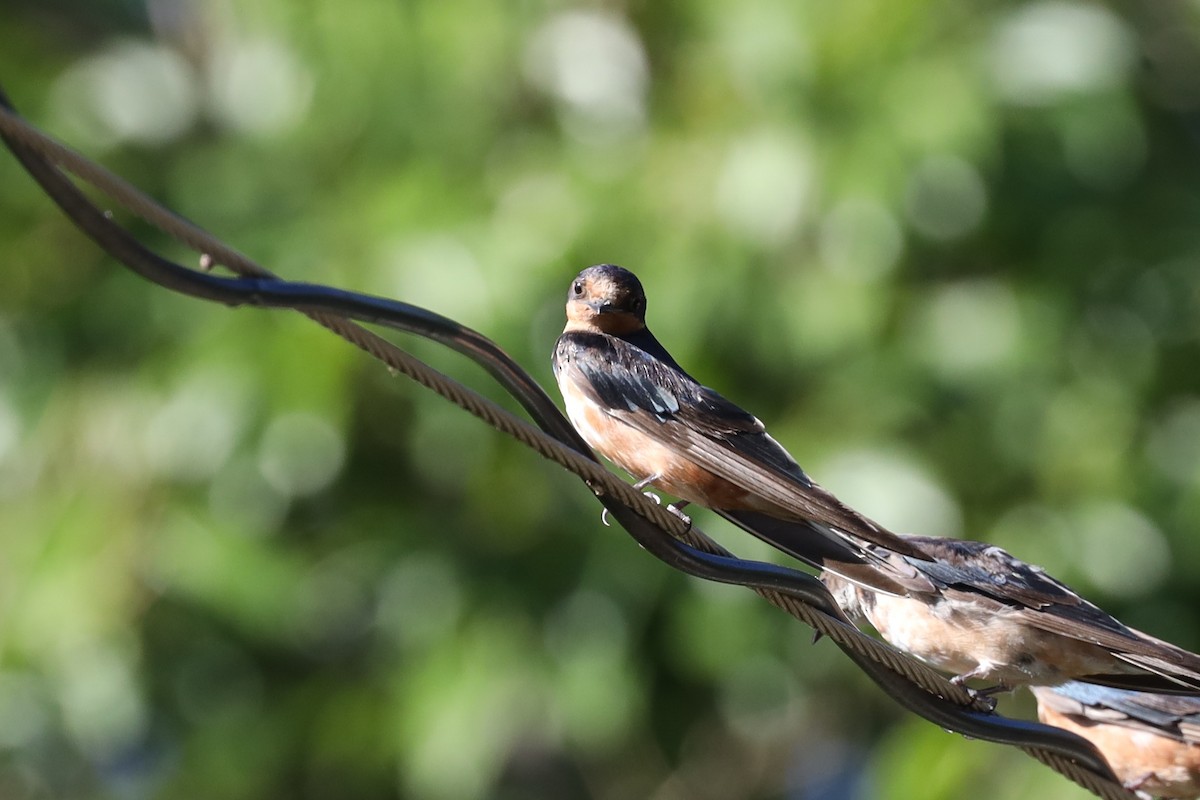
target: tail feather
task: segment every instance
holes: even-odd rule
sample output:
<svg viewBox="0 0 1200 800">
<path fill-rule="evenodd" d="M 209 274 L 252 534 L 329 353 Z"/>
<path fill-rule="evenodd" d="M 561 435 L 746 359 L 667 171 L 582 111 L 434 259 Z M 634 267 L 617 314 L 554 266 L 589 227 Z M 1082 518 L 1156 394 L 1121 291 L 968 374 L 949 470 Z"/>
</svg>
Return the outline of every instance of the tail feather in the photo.
<svg viewBox="0 0 1200 800">
<path fill-rule="evenodd" d="M 1194 679 L 1175 677 L 1155 671 L 1144 673 L 1116 674 L 1100 674 L 1083 676 L 1076 679 L 1081 682 L 1118 689 L 1161 694 L 1192 696 L 1200 696 L 1200 683 Z M 1148 669 L 1145 665 L 1138 664 Z"/>
<path fill-rule="evenodd" d="M 885 571 L 886 567 L 871 558 L 865 550 L 857 548 L 825 526 L 807 521 L 784 520 L 756 511 L 715 509 L 721 516 L 779 550 L 815 568 L 832 572 L 855 584 L 890 595 L 902 596 L 908 593 L 908 588 Z"/>
<path fill-rule="evenodd" d="M 1200 675 L 1193 670 L 1167 660 L 1139 654 L 1113 653 L 1117 658 L 1146 672 L 1141 674 L 1098 676 L 1111 679 L 1107 682 L 1092 680 L 1090 676 L 1081 680 L 1103 685 L 1140 691 L 1149 691 L 1166 694 L 1200 695 Z"/>
</svg>

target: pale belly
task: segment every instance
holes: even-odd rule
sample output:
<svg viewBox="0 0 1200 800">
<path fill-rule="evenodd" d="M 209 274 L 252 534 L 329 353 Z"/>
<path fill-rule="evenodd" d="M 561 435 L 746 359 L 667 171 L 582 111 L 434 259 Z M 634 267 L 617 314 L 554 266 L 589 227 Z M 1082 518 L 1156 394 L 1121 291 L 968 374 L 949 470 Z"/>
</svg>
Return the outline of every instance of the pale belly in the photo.
<svg viewBox="0 0 1200 800">
<path fill-rule="evenodd" d="M 920 600 L 876 594 L 873 603 L 864 609 L 865 615 L 884 638 L 898 648 L 938 668 L 957 675 L 970 673 L 984 680 L 1011 687 L 1028 684 L 1054 685 L 1078 676 L 1129 670 L 1125 665 L 1097 646 L 1043 631 L 1003 613 L 969 604 L 944 601 L 931 605 Z"/>
</svg>

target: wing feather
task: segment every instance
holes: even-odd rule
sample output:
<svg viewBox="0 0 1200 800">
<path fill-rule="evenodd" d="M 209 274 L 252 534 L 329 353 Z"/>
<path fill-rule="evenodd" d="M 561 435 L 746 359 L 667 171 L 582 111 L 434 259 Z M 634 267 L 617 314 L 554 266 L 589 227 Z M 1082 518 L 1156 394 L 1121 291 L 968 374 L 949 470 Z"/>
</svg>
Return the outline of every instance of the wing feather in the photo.
<svg viewBox="0 0 1200 800">
<path fill-rule="evenodd" d="M 875 544 L 917 558 L 925 557 L 918 548 L 842 504 L 834 496 L 812 481 L 789 454 L 769 435 L 758 419 L 708 387 L 702 386 L 668 358 L 607 334 L 574 331 L 562 334 L 556 347 L 556 371 L 569 367 L 580 371 L 580 388 L 611 415 L 631 427 L 667 443 L 709 471 L 779 508 L 781 512 L 798 520 L 811 521 L 834 528 L 845 540 Z M 577 357 L 586 351 L 588 358 Z"/>
</svg>

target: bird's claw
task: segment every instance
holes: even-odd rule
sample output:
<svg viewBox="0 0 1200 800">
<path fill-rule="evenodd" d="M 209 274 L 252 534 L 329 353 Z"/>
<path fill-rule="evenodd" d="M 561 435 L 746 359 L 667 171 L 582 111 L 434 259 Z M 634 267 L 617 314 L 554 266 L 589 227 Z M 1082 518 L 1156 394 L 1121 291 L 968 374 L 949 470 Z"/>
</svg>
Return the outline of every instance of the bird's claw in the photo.
<svg viewBox="0 0 1200 800">
<path fill-rule="evenodd" d="M 680 509 L 688 504 L 685 502 L 674 504 L 667 505 L 667 510 L 683 522 L 687 527 L 690 530 L 692 523 L 691 518 L 680 510 Z"/>
<path fill-rule="evenodd" d="M 985 711 L 988 713 L 994 712 L 998 704 L 998 700 L 994 695 L 988 692 L 995 690 L 993 689 L 977 690 L 967 689 L 971 695 L 973 700 L 983 705 Z"/>
<path fill-rule="evenodd" d="M 994 711 L 998 702 L 997 695 L 1011 690 L 1009 686 L 998 685 L 977 689 L 966 686 L 966 676 L 956 676 L 950 679 L 950 683 L 964 688 L 975 702 L 980 703 L 985 707 L 986 712 L 990 713 Z"/>
<path fill-rule="evenodd" d="M 690 528 L 691 522 L 689 517 L 680 513 L 680 509 L 688 505 L 688 501 L 679 501 L 678 503 L 666 506 L 668 510 L 685 522 Z M 631 488 L 641 490 L 662 476 L 656 473 L 634 483 Z M 662 498 L 656 493 L 649 491 L 641 492 L 657 505 L 663 505 Z M 607 527 L 611 527 L 609 520 L 610 515 L 606 507 L 602 511 L 601 522 Z"/>
<path fill-rule="evenodd" d="M 1011 691 L 1012 687 L 1007 686 L 1002 683 L 978 689 L 967 686 L 967 681 L 973 678 L 983 677 L 982 667 L 956 676 L 949 679 L 950 684 L 964 688 L 974 701 L 985 703 L 988 712 L 994 711 L 997 704 L 996 695 Z"/>
</svg>

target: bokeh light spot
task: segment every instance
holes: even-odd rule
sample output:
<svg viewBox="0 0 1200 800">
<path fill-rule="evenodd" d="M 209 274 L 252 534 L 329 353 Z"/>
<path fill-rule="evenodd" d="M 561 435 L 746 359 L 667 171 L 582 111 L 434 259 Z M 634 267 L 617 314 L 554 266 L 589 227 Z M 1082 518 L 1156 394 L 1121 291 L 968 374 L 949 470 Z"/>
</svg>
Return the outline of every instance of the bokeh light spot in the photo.
<svg viewBox="0 0 1200 800">
<path fill-rule="evenodd" d="M 273 421 L 264 433 L 260 447 L 259 466 L 263 476 L 276 491 L 289 496 L 302 496 L 312 494 L 325 488 L 336 478 L 342 467 L 345 455 L 345 447 L 342 435 L 325 419 L 309 413 L 297 412 L 282 415 Z"/>
<path fill-rule="evenodd" d="M 445 557 L 430 553 L 413 553 L 402 560 L 381 580 L 376 609 L 376 623 L 385 634 L 403 648 L 421 648 L 429 646 L 440 638 L 449 635 L 463 612 L 463 588 L 453 566 Z"/>
<path fill-rule="evenodd" d="M 1181 399 L 1154 424 L 1147 442 L 1147 453 L 1151 464 L 1164 474 L 1180 484 L 1195 485 L 1200 478 L 1200 399 L 1196 398 Z"/>
<path fill-rule="evenodd" d="M 962 237 L 976 229 L 983 219 L 987 208 L 987 193 L 979 173 L 972 165 L 960 158 L 948 154 L 928 157 L 918 164 L 909 178 L 905 199 L 905 208 L 908 219 L 913 228 L 926 237 L 939 241 L 948 241 Z"/>
<path fill-rule="evenodd" d="M 1051 1 L 1022 5 L 1002 22 L 995 33 L 990 54 L 992 75 L 1001 95 L 1010 102 L 1025 105 L 1041 105 L 1055 102 L 1064 94 L 1105 89 L 1123 83 L 1134 64 L 1136 50 L 1131 35 L 1123 21 L 1099 4 Z"/>
<path fill-rule="evenodd" d="M 120 40 L 99 54 L 77 62 L 56 83 L 52 98 L 55 113 L 74 135 L 95 146 L 103 147 L 126 142 L 147 145 L 164 144 L 180 136 L 190 128 L 197 115 L 197 81 L 192 69 L 180 55 L 166 47 L 133 40 Z"/>
<path fill-rule="evenodd" d="M 880 520 L 891 530 L 939 536 L 956 536 L 961 534 L 962 518 L 958 505 L 949 492 L 920 465 L 906 454 L 889 450 L 863 449 L 841 453 L 822 466 L 819 481 L 826 487 L 836 487 L 835 493 L 871 518 Z"/>
<path fill-rule="evenodd" d="M 880 203 L 864 197 L 846 199 L 837 205 L 821 220 L 818 243 L 823 265 L 838 276 L 863 281 L 875 281 L 893 271 L 904 250 L 904 236 L 894 216 Z"/>
<path fill-rule="evenodd" d="M 558 100 L 564 110 L 567 129 L 582 141 L 600 143 L 625 137 L 641 129 L 645 120 L 645 96 L 648 80 L 648 64 L 643 47 L 635 31 L 621 17 L 598 11 L 571 10 L 554 15 L 532 35 L 525 54 L 524 71 L 529 82 Z"/>
<path fill-rule="evenodd" d="M 302 118 L 309 106 L 313 92 L 313 80 L 296 55 L 280 42 L 271 40 L 229 41 L 213 55 L 209 80 L 210 102 L 215 116 L 228 127 L 245 133 L 267 135 L 286 131 Z"/>
<path fill-rule="evenodd" d="M 134 667 L 126 655 L 106 642 L 80 646 L 63 659 L 60 666 L 60 698 L 67 728 L 78 745 L 97 761 L 109 759 L 143 735 L 148 721 L 144 701 L 135 682 Z"/>
<path fill-rule="evenodd" d="M 960 379 L 969 375 L 996 373 L 1012 362 L 1018 355 L 1022 332 L 1020 310 L 1010 285 L 999 280 L 983 279 L 958 282 L 938 287 L 929 293 L 918 323 L 918 350 L 944 377 Z"/>
<path fill-rule="evenodd" d="M 1088 504 L 1072 516 L 1080 551 L 1088 556 L 1079 560 L 1079 565 L 1088 578 L 1101 590 L 1113 595 L 1135 597 L 1151 593 L 1164 580 L 1170 565 L 1170 550 L 1160 529 L 1143 514 L 1125 505 L 1108 501 Z"/>
<path fill-rule="evenodd" d="M 246 422 L 247 389 L 236 377 L 226 371 L 203 371 L 188 378 L 147 421 L 142 438 L 146 460 L 151 469 L 165 477 L 187 481 L 196 481 L 211 477 L 229 458 Z"/>
<path fill-rule="evenodd" d="M 814 187 L 815 177 L 811 154 L 801 142 L 789 136 L 770 131 L 760 131 L 734 141 L 729 148 L 719 174 L 716 189 L 716 205 L 720 217 L 730 229 L 757 243 L 772 246 L 780 244 L 794 232 L 807 210 Z"/>
</svg>

